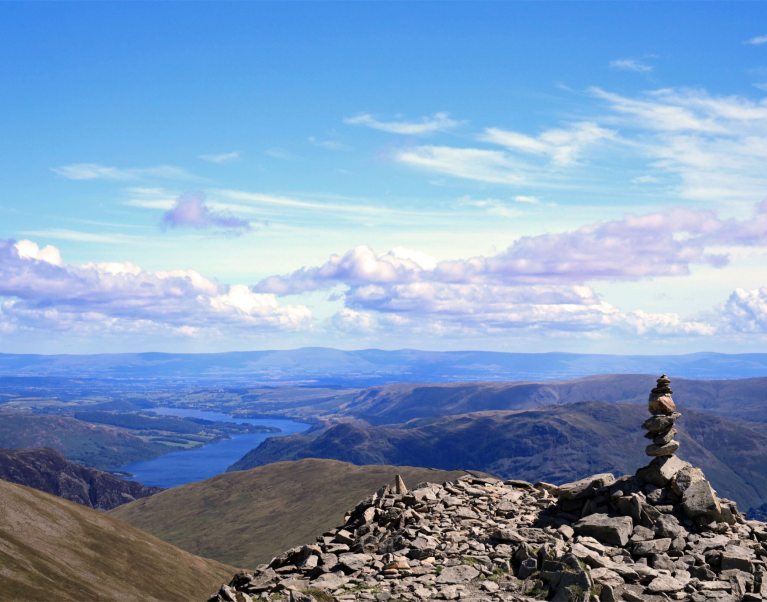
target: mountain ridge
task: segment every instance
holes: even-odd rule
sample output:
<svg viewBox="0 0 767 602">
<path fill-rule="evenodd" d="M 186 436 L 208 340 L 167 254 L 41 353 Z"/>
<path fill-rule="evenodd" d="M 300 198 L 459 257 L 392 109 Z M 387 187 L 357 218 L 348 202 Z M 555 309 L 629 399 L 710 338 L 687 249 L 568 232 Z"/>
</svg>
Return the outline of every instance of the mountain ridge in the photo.
<svg viewBox="0 0 767 602">
<path fill-rule="evenodd" d="M 146 486 L 138 482 L 124 480 L 108 473 L 69 461 L 57 451 L 49 448 L 33 449 L 0 449 L 0 479 L 36 489 L 94 509 L 105 510 L 160 492 L 161 488 Z"/>
<path fill-rule="evenodd" d="M 314 457 L 323 457 L 360 464 L 418 464 L 443 469 L 463 468 L 483 471 L 506 478 L 567 482 L 589 473 L 604 472 L 626 473 L 641 460 L 642 435 L 634 426 L 642 421 L 644 410 L 640 405 L 583 402 L 528 410 L 488 411 L 413 420 L 400 424 L 371 426 L 359 421 L 341 422 L 302 434 L 267 440 L 231 466 L 229 470 L 241 470 L 277 461 Z M 680 426 L 684 457 L 704 467 L 717 487 L 746 508 L 762 504 L 767 496 L 767 425 L 745 422 L 685 410 Z"/>
</svg>

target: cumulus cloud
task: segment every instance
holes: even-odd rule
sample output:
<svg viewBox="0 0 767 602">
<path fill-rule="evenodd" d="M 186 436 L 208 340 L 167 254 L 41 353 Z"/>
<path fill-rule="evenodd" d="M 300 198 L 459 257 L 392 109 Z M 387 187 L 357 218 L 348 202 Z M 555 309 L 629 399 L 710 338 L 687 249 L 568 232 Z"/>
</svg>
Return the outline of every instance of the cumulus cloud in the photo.
<svg viewBox="0 0 767 602">
<path fill-rule="evenodd" d="M 461 122 L 450 118 L 448 113 L 442 112 L 438 112 L 431 116 L 423 117 L 415 121 L 394 120 L 390 121 L 382 121 L 375 118 L 371 115 L 367 113 L 360 114 L 343 119 L 346 124 L 363 126 L 378 130 L 401 135 L 423 135 L 454 128 L 458 126 Z"/>
<path fill-rule="evenodd" d="M 599 298 L 593 290 L 584 286 L 552 286 L 522 287 L 498 285 L 475 285 L 420 282 L 400 285 L 370 285 L 352 289 L 346 297 L 346 306 L 331 319 L 334 325 L 347 332 L 357 330 L 362 333 L 382 332 L 397 329 L 410 332 L 453 334 L 499 333 L 512 331 L 595 334 L 618 332 L 636 335 L 697 336 L 714 334 L 716 327 L 704 321 L 685 319 L 674 313 L 655 313 L 639 311 L 624 312 Z"/>
<path fill-rule="evenodd" d="M 424 271 L 435 268 L 436 261 L 429 256 L 400 248 L 379 255 L 368 246 L 358 246 L 341 255 L 333 255 L 322 266 L 301 268 L 288 276 L 272 276 L 255 285 L 254 290 L 282 295 L 299 293 L 327 288 L 337 283 L 356 285 L 375 283 L 416 281 Z"/>
<path fill-rule="evenodd" d="M 747 333 L 767 333 L 767 288 L 763 287 L 749 290 L 738 288 L 730 296 L 722 308 L 721 315 L 724 321 L 732 331 Z"/>
<path fill-rule="evenodd" d="M 310 310 L 302 305 L 282 305 L 274 295 L 254 292 L 243 286 L 229 286 L 209 279 L 192 270 L 149 272 L 132 263 L 93 263 L 74 265 L 63 263 L 59 250 L 51 246 L 40 247 L 34 241 L 0 241 L 0 296 L 4 329 L 102 330 L 106 334 L 117 330 L 142 332 L 148 328 L 172 330 L 187 334 L 200 331 L 237 332 L 302 329 L 310 326 L 312 318 Z"/>
<path fill-rule="evenodd" d="M 757 205 L 752 218 L 741 220 L 723 218 L 711 211 L 680 209 L 596 223 L 566 232 L 520 238 L 500 254 L 442 261 L 402 248 L 379 254 L 367 246 L 356 247 L 341 255 L 333 255 L 322 265 L 305 267 L 285 276 L 272 276 L 254 286 L 255 292 L 283 295 L 335 288 L 334 298 L 343 300 L 344 308 L 330 322 L 347 332 L 357 328 L 361 333 L 400 327 L 410 332 L 423 328 L 436 332 L 499 331 L 517 329 L 596 333 L 618 331 L 640 335 L 677 336 L 705 336 L 727 331 L 764 331 L 767 297 L 765 291 L 734 294 L 720 313 L 690 318 L 678 314 L 622 310 L 601 299 L 590 286 L 591 282 L 685 276 L 698 264 L 720 267 L 729 262 L 721 247 L 767 246 L 767 202 Z"/>
<path fill-rule="evenodd" d="M 200 193 L 186 193 L 178 198 L 174 206 L 165 212 L 162 218 L 162 225 L 169 228 L 188 227 L 199 229 L 217 228 L 240 233 L 251 229 L 250 222 L 238 218 L 226 212 L 211 210 L 206 204 L 204 195 Z"/>
<path fill-rule="evenodd" d="M 690 273 L 691 266 L 699 264 L 721 267 L 727 264 L 728 256 L 717 249 L 722 246 L 767 246 L 767 201 L 756 206 L 752 217 L 742 220 L 721 218 L 716 212 L 677 208 L 661 213 L 627 216 L 622 219 L 595 223 L 571 231 L 520 238 L 503 251 L 494 255 L 439 261 L 400 248 L 381 254 L 366 246 L 355 247 L 342 255 L 333 255 L 322 265 L 302 268 L 288 275 L 270 277 L 257 284 L 255 290 L 280 294 L 291 294 L 328 288 L 340 284 L 359 286 L 367 284 L 400 284 L 416 282 L 475 283 L 514 285 L 563 283 L 578 284 L 600 280 L 636 280 L 661 276 L 682 276 Z"/>
</svg>

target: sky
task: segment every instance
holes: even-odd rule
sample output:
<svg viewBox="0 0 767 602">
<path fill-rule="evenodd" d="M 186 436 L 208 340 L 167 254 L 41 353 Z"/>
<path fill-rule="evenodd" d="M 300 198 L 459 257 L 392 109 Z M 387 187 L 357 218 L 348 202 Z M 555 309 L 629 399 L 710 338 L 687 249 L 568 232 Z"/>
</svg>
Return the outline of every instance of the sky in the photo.
<svg viewBox="0 0 767 602">
<path fill-rule="evenodd" d="M 190 352 L 289 348 L 306 346 L 628 353 L 765 352 L 767 347 L 767 4 L 755 2 L 648 2 L 474 2 L 0 3 L 0 353 Z"/>
</svg>

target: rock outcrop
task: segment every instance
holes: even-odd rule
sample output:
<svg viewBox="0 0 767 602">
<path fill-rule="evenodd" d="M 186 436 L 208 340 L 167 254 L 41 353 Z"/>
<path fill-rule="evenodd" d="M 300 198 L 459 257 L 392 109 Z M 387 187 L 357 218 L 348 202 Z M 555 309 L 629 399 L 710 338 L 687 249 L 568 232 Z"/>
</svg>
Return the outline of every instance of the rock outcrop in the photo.
<svg viewBox="0 0 767 602">
<path fill-rule="evenodd" d="M 636 474 L 616 478 L 611 474 L 601 474 L 562 486 L 470 476 L 439 485 L 423 483 L 408 491 L 399 480 L 358 504 L 339 527 L 320 536 L 316 543 L 290 549 L 254 572 L 237 574 L 210 602 L 244 602 L 267 599 L 300 602 L 340 600 L 520 600 L 547 599 L 564 602 L 689 600 L 696 602 L 723 600 L 754 602 L 767 599 L 767 524 L 746 520 L 731 501 L 719 498 L 701 471 L 675 456 L 674 452 L 652 455 L 654 459 Z M 654 441 L 661 436 L 673 441 L 673 422 L 679 417 L 664 375 L 651 395 L 651 418 L 644 424 Z"/>
<path fill-rule="evenodd" d="M 40 449 L 0 449 L 0 479 L 34 488 L 95 509 L 108 510 L 143 497 L 159 492 L 162 488 L 147 486 L 134 481 L 127 481 L 105 472 L 69 461 L 57 451 L 49 448 Z"/>
</svg>

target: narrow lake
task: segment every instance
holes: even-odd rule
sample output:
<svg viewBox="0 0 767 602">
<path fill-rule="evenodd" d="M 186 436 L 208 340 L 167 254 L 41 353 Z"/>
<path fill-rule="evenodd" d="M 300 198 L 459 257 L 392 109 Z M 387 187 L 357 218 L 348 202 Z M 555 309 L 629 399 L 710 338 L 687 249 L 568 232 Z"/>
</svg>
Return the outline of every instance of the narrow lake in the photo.
<svg viewBox="0 0 767 602">
<path fill-rule="evenodd" d="M 302 432 L 308 429 L 310 425 L 286 419 L 248 419 L 217 412 L 167 407 L 158 407 L 151 410 L 158 414 L 192 418 L 199 418 L 214 421 L 256 425 L 280 428 L 280 433 L 257 433 L 234 435 L 229 439 L 205 445 L 191 450 L 172 452 L 151 460 L 141 461 L 123 466 L 118 470 L 132 474 L 130 478 L 144 484 L 167 488 L 206 479 L 223 472 L 232 464 L 269 437 L 289 435 Z"/>
</svg>

